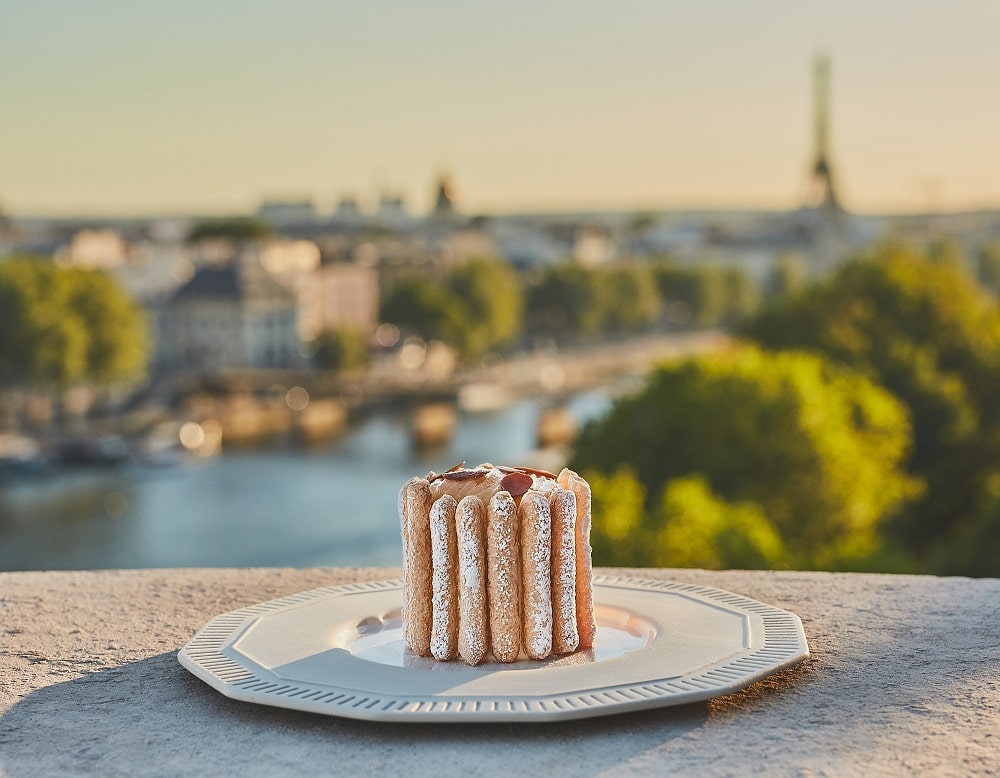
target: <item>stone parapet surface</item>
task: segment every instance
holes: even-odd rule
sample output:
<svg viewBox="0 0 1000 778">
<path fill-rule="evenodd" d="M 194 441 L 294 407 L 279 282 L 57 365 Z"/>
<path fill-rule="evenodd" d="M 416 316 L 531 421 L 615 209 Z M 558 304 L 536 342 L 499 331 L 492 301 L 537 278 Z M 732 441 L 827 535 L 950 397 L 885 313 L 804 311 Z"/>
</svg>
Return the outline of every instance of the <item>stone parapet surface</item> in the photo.
<svg viewBox="0 0 1000 778">
<path fill-rule="evenodd" d="M 316 587 L 399 577 L 400 569 L 189 569 L 0 573 L 0 776 L 102 775 L 116 776 L 360 774 L 451 775 L 503 774 L 537 776 L 770 774 L 803 776 L 1000 775 L 1000 580 L 851 574 L 643 569 L 597 571 L 714 586 L 792 611 L 802 618 L 812 657 L 743 691 L 702 703 L 576 721 L 508 724 L 384 724 L 316 715 L 244 703 L 224 697 L 179 666 L 176 652 L 214 615 Z"/>
</svg>

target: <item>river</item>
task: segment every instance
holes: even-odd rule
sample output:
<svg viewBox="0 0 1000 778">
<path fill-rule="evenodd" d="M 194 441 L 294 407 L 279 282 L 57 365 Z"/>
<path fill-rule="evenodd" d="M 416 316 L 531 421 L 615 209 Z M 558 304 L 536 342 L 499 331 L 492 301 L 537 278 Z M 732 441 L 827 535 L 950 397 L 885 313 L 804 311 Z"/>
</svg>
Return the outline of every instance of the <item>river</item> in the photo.
<svg viewBox="0 0 1000 778">
<path fill-rule="evenodd" d="M 280 566 L 361 566 L 402 564 L 396 499 L 399 488 L 410 476 L 447 468 L 460 461 L 522 464 L 531 461 L 540 402 L 526 398 L 496 412 L 461 415 L 455 437 L 447 447 L 430 454 L 412 451 L 408 420 L 404 414 L 373 416 L 350 427 L 342 437 L 319 449 L 285 448 L 224 454 L 208 459 L 189 459 L 167 467 L 131 465 L 106 469 L 72 470 L 0 483 L 0 570 Z M 574 396 L 568 405 L 581 423 L 605 411 L 610 402 L 607 392 L 591 391 Z"/>
</svg>

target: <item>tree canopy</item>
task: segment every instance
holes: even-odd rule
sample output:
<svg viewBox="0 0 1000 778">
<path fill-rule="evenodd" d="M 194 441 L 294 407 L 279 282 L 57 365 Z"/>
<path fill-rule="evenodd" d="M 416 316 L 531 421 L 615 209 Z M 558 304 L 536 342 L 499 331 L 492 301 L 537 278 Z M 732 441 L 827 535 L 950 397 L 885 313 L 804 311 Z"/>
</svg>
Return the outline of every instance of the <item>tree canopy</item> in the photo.
<svg viewBox="0 0 1000 778">
<path fill-rule="evenodd" d="M 122 291 L 113 278 L 100 271 L 59 267 L 40 259 L 22 258 L 0 262 L 0 383 L 61 389 L 85 381 L 107 383 L 139 377 L 146 366 L 147 343 L 144 316 L 136 303 Z"/>
<path fill-rule="evenodd" d="M 273 235 L 273 230 L 267 222 L 260 219 L 249 217 L 227 217 L 225 218 L 205 219 L 197 222 L 190 231 L 187 238 L 189 243 L 212 239 L 227 240 L 237 243 L 264 239 Z"/>
<path fill-rule="evenodd" d="M 365 367 L 369 362 L 371 356 L 368 337 L 363 331 L 350 328 L 334 328 L 325 330 L 317 335 L 314 345 L 313 363 L 320 369 L 335 371 L 350 370 Z"/>
<path fill-rule="evenodd" d="M 626 266 L 609 267 L 598 279 L 598 283 L 606 290 L 606 300 L 603 313 L 605 330 L 617 333 L 625 333 L 641 331 L 656 322 L 661 312 L 662 302 L 653 274 L 646 265 Z"/>
<path fill-rule="evenodd" d="M 768 353 L 751 347 L 714 356 L 660 365 L 639 394 L 617 401 L 608 415 L 586 427 L 576 445 L 571 465 L 593 479 L 596 502 L 604 513 L 595 512 L 595 553 L 612 546 L 636 559 L 657 563 L 769 565 L 779 564 L 827 567 L 859 565 L 878 551 L 877 527 L 919 489 L 919 483 L 905 474 L 901 466 L 911 441 L 906 409 L 895 397 L 859 374 L 803 352 Z M 619 489 L 628 495 L 629 510 L 610 508 Z M 643 492 L 641 512 L 636 506 L 637 488 Z"/>
<path fill-rule="evenodd" d="M 737 268 L 688 267 L 662 262 L 653 263 L 625 261 L 590 268 L 568 260 L 520 274 L 503 261 L 475 260 L 451 270 L 442 280 L 410 275 L 385 290 L 381 308 L 381 318 L 417 335 L 444 341 L 455 348 L 468 362 L 493 349 L 501 350 L 517 343 L 522 334 L 569 344 L 605 337 L 616 337 L 651 330 L 668 322 L 670 326 L 720 326 L 739 320 L 757 307 L 759 290 L 751 278 Z"/>
<path fill-rule="evenodd" d="M 533 333 L 561 339 L 584 339 L 607 334 L 619 335 L 646 330 L 660 319 L 663 303 L 652 269 L 647 264 L 626 262 L 590 268 L 566 261 L 544 269 L 529 283 L 526 328 Z"/>
<path fill-rule="evenodd" d="M 453 346 L 467 362 L 481 357 L 490 349 L 506 347 L 514 343 L 520 334 L 522 318 L 523 294 L 520 281 L 515 272 L 505 263 L 485 259 L 471 261 L 448 274 L 442 283 L 415 276 L 401 280 L 382 299 L 380 318 L 428 340 L 439 340 Z"/>
<path fill-rule="evenodd" d="M 461 326 L 453 336 L 461 353 L 468 358 L 480 357 L 491 349 L 502 348 L 512 345 L 520 336 L 524 302 L 521 282 L 514 270 L 506 262 L 483 259 L 477 259 L 460 266 L 449 274 L 445 282 L 446 288 L 461 309 Z"/>
<path fill-rule="evenodd" d="M 829 280 L 806 289 L 802 294 L 772 303 L 744 328 L 744 333 L 767 347 L 809 349 L 864 372 L 901 399 L 909 408 L 914 430 L 914 446 L 908 462 L 911 471 L 928 485 L 923 497 L 902 514 L 894 529 L 901 544 L 932 561 L 942 540 L 956 532 L 956 525 L 975 512 L 986 484 L 1000 468 L 1000 307 L 968 276 L 946 247 L 934 247 L 926 256 L 907 246 L 886 245 L 841 267 Z"/>
<path fill-rule="evenodd" d="M 557 337 L 593 337 L 601 333 L 604 325 L 604 311 L 603 292 L 599 277 L 595 272 L 574 263 L 560 263 L 544 270 L 529 287 L 527 294 L 527 328 L 532 332 Z"/>
<path fill-rule="evenodd" d="M 979 283 L 996 298 L 1000 299 L 1000 241 L 994 241 L 982 247 L 979 252 L 976 263 L 976 273 Z"/>
</svg>

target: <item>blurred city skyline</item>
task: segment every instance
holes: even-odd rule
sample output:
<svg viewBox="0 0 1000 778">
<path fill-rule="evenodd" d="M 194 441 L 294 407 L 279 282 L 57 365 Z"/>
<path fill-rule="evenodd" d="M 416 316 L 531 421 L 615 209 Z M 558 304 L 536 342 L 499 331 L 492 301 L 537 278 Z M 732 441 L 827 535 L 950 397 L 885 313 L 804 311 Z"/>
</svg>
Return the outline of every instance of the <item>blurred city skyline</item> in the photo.
<svg viewBox="0 0 1000 778">
<path fill-rule="evenodd" d="M 818 7 L 782 0 L 750 4 L 731 0 L 697 8 L 647 2 L 530 4 L 517 0 L 488 8 L 443 2 L 425 5 L 222 1 L 138 6 L 114 0 L 77 4 L 64 0 L 43 0 L 0 7 L 0 101 L 5 107 L 0 137 L 0 207 L 10 215 L 79 216 L 249 212 L 267 199 L 311 199 L 326 211 L 347 195 L 366 205 L 387 194 L 401 196 L 414 214 L 432 207 L 436 176 L 451 173 L 465 213 L 519 210 L 716 208 L 791 209 L 803 203 L 813 159 L 813 57 L 824 52 L 832 61 L 831 152 L 843 204 L 860 212 L 959 210 L 1000 207 L 1000 111 L 993 74 L 1000 70 L 994 30 L 1000 27 L 1000 6 L 988 0 L 949 3 L 845 2 Z"/>
</svg>

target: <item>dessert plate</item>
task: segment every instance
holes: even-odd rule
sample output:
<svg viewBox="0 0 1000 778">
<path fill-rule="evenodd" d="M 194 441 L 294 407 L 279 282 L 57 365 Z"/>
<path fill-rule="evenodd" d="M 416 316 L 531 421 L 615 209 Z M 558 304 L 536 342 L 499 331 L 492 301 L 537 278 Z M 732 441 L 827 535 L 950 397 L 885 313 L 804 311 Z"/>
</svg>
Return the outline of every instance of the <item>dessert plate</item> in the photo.
<svg viewBox="0 0 1000 778">
<path fill-rule="evenodd" d="M 404 645 L 401 622 L 402 581 L 398 580 L 320 588 L 219 615 L 204 626 L 178 654 L 181 665 L 225 695 L 242 701 L 324 714 L 379 721 L 514 721 L 574 719 L 699 701 L 735 692 L 810 655 L 801 622 L 795 614 L 719 589 L 672 582 L 595 575 L 594 592 L 598 631 L 594 649 L 540 661 L 524 659 L 510 664 L 487 662 L 473 668 L 460 661 L 442 663 L 412 654 Z"/>
</svg>

